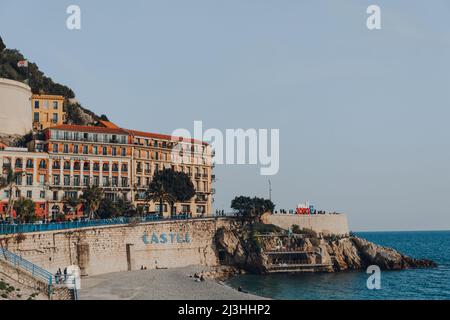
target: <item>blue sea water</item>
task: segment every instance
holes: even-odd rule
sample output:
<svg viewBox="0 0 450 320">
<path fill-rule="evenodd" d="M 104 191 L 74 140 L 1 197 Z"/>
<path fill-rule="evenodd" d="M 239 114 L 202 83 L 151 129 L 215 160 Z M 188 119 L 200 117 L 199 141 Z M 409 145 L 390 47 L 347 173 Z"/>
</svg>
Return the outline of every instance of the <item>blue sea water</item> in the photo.
<svg viewBox="0 0 450 320">
<path fill-rule="evenodd" d="M 369 290 L 365 284 L 369 275 L 363 271 L 359 272 L 317 273 L 260 275 L 245 275 L 237 276 L 228 280 L 229 285 L 236 288 L 240 287 L 244 290 L 254 294 L 275 299 L 321 300 L 326 299 L 351 300 L 381 300 L 386 299 L 390 300 L 403 299 L 450 299 L 450 231 L 419 231 L 415 232 L 374 232 L 356 233 L 361 237 L 380 245 L 391 247 L 406 255 L 416 258 L 428 258 L 438 263 L 438 268 L 394 271 L 381 271 L 381 290 Z"/>
</svg>

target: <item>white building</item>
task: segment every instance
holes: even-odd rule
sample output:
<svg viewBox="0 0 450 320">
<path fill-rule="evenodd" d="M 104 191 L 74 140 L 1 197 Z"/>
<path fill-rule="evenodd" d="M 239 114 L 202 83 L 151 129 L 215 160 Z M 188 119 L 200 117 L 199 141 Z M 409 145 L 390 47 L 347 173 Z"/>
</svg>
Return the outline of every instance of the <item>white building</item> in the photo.
<svg viewBox="0 0 450 320">
<path fill-rule="evenodd" d="M 32 116 L 30 107 L 32 94 L 31 89 L 29 86 L 21 82 L 0 78 L 0 133 L 13 135 L 11 134 L 23 135 L 29 132 L 32 128 Z"/>
</svg>

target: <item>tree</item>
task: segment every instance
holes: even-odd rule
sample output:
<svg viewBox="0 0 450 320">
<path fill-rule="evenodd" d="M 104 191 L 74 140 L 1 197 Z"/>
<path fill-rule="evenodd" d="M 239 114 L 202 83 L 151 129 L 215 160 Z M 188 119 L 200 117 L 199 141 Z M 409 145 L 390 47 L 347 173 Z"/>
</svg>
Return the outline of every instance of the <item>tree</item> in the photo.
<svg viewBox="0 0 450 320">
<path fill-rule="evenodd" d="M 21 197 L 23 198 L 18 199 L 14 204 L 14 209 L 16 212 L 16 219 L 23 223 L 33 223 L 36 219 L 37 218 L 35 212 L 36 206 L 34 202 L 30 199 Z"/>
<path fill-rule="evenodd" d="M 129 215 L 133 215 L 135 210 L 131 202 L 124 198 L 120 197 L 115 201 L 107 198 L 103 198 L 100 203 L 97 214 L 101 219 L 107 219 L 112 218 Z"/>
<path fill-rule="evenodd" d="M 63 199 L 64 207 L 64 212 L 65 214 L 76 213 L 82 203 L 82 200 L 78 197 L 67 197 Z"/>
<path fill-rule="evenodd" d="M 3 41 L 0 35 L 0 54 L 6 47 L 6 46 Z"/>
<path fill-rule="evenodd" d="M 97 212 L 97 216 L 101 219 L 107 219 L 119 216 L 120 215 L 118 210 L 114 203 L 111 199 L 107 198 L 103 198 L 100 203 Z"/>
<path fill-rule="evenodd" d="M 18 183 L 24 174 L 24 173 L 20 171 L 15 173 L 9 165 L 4 170 L 3 176 L 0 176 L 0 190 L 6 189 L 8 193 L 8 204 L 7 208 L 6 215 L 12 221 L 12 210 L 14 206 L 14 194 L 17 189 L 18 191 Z"/>
<path fill-rule="evenodd" d="M 172 209 L 175 202 L 183 202 L 190 201 L 195 195 L 195 188 L 189 176 L 183 172 L 177 172 L 171 169 L 164 169 L 164 170 L 157 172 L 154 176 L 148 188 L 146 197 L 148 201 L 159 201 L 160 207 L 160 215 L 162 215 L 164 202 L 168 202 Z"/>
<path fill-rule="evenodd" d="M 237 216 L 241 218 L 243 222 L 248 222 L 252 223 L 255 222 L 259 222 L 262 214 L 266 212 L 274 210 L 275 206 L 271 200 L 256 197 L 252 198 L 245 196 L 238 196 L 233 199 L 231 203 L 231 208 L 235 210 L 237 214 Z"/>
<path fill-rule="evenodd" d="M 149 187 L 146 193 L 146 200 L 149 201 L 159 202 L 159 214 L 162 218 L 163 214 L 163 210 L 164 202 L 167 202 L 172 205 L 176 200 L 174 196 L 165 190 L 164 184 L 160 181 L 153 179 L 149 186 Z"/>
<path fill-rule="evenodd" d="M 84 204 L 85 212 L 92 219 L 94 219 L 103 197 L 103 189 L 97 186 L 88 186 L 85 190 L 84 188 L 81 198 L 82 203 Z"/>
</svg>

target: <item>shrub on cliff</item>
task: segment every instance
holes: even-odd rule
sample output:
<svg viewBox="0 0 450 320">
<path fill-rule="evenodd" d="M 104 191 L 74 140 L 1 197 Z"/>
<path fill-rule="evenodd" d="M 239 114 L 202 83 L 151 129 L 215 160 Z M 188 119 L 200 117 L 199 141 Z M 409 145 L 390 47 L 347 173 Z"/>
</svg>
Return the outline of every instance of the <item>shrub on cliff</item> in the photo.
<svg viewBox="0 0 450 320">
<path fill-rule="evenodd" d="M 253 225 L 253 231 L 259 234 L 278 233 L 282 232 L 285 230 L 273 224 L 267 224 L 256 222 Z"/>
<path fill-rule="evenodd" d="M 272 201 L 262 198 L 255 197 L 253 198 L 245 196 L 238 196 L 233 199 L 231 203 L 231 208 L 236 211 L 237 216 L 241 218 L 242 222 L 254 223 L 255 222 L 260 222 L 261 215 L 268 211 L 272 212 L 274 210 L 275 206 Z"/>
</svg>

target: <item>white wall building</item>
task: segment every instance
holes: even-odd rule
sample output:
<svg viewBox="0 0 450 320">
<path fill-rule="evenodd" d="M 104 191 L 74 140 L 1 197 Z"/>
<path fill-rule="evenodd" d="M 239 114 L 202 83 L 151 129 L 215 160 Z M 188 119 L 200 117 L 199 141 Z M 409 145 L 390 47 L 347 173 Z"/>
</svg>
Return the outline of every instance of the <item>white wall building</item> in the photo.
<svg viewBox="0 0 450 320">
<path fill-rule="evenodd" d="M 31 89 L 29 86 L 21 82 L 0 78 L 0 133 L 5 134 L 14 134 L 23 135 L 29 132 L 32 128 L 31 99 L 32 94 Z"/>
</svg>

